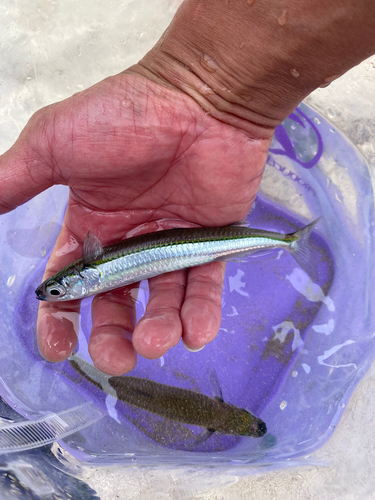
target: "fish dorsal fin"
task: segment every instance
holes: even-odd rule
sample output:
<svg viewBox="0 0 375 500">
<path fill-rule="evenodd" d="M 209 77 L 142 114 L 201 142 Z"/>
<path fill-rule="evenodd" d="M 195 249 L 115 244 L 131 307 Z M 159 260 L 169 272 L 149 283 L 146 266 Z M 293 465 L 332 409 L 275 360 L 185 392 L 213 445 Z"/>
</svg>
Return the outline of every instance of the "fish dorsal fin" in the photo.
<svg viewBox="0 0 375 500">
<path fill-rule="evenodd" d="M 237 227 L 249 227 L 249 225 L 248 221 L 244 220 L 240 221 L 238 221 L 231 224 L 228 226 Z"/>
<path fill-rule="evenodd" d="M 219 402 L 224 402 L 222 392 L 218 378 L 217 373 L 215 369 L 212 369 L 209 374 L 209 378 L 211 389 L 213 393 L 213 398 Z"/>
<path fill-rule="evenodd" d="M 82 258 L 83 264 L 87 264 L 91 261 L 96 260 L 103 255 L 103 248 L 101 243 L 99 239 L 89 230 L 85 238 L 83 245 Z"/>
</svg>

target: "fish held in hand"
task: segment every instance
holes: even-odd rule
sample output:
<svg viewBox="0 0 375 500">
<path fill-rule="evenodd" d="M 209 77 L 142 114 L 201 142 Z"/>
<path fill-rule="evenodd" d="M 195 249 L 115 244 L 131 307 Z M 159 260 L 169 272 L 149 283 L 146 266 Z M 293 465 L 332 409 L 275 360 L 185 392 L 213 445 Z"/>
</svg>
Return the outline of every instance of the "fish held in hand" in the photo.
<svg viewBox="0 0 375 500">
<path fill-rule="evenodd" d="M 129 238 L 103 248 L 98 239 L 89 232 L 83 246 L 83 256 L 43 282 L 36 290 L 36 295 L 39 300 L 55 302 L 81 299 L 166 273 L 201 265 L 216 261 L 227 261 L 241 259 L 250 254 L 262 250 L 283 248 L 290 252 L 299 265 L 314 279 L 315 273 L 313 268 L 308 241 L 311 232 L 318 219 L 294 233 L 286 234 L 250 228 L 239 224 L 210 228 L 202 227 L 169 229 Z"/>
</svg>

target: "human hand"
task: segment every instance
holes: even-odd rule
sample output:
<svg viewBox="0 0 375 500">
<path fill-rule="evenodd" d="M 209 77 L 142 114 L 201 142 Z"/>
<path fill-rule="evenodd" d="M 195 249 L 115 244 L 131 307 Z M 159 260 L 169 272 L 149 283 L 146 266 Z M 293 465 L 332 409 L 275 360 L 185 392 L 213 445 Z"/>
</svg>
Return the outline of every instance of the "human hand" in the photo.
<svg viewBox="0 0 375 500">
<path fill-rule="evenodd" d="M 45 277 L 52 275 L 67 264 L 81 256 L 83 240 L 90 228 L 105 245 L 123 239 L 130 232 L 142 224 L 142 232 L 154 231 L 159 225 L 154 222 L 161 219 L 181 219 L 200 225 L 211 226 L 227 224 L 244 218 L 256 196 L 273 130 L 268 128 L 254 126 L 251 134 L 209 116 L 190 96 L 138 75 L 134 66 L 130 72 L 111 77 L 69 99 L 42 109 L 33 116 L 13 147 L 0 158 L 0 214 L 11 210 L 54 184 L 67 184 L 71 189 L 62 229 L 46 269 Z M 221 295 L 224 272 L 223 263 L 214 263 L 202 267 L 167 274 L 149 280 L 150 296 L 145 315 L 135 326 L 134 285 L 96 296 L 92 305 L 93 326 L 89 343 L 89 352 L 96 367 L 111 375 L 118 375 L 135 368 L 137 353 L 149 359 L 160 357 L 182 337 L 187 346 L 194 349 L 202 347 L 216 336 L 221 322 Z M 62 361 L 72 353 L 77 342 L 79 301 L 60 303 L 40 303 L 38 319 L 38 342 L 42 356 L 51 361 Z M 166 220 L 162 227 L 171 226 Z"/>
<path fill-rule="evenodd" d="M 143 232 L 155 231 L 157 219 L 177 218 L 201 225 L 221 225 L 243 219 L 256 195 L 274 128 L 316 87 L 324 86 L 375 51 L 373 2 L 352 0 L 343 5 L 340 0 L 334 2 L 283 0 L 237 2 L 209 0 L 185 0 L 169 28 L 151 52 L 136 66 L 62 102 L 43 109 L 34 115 L 14 146 L 0 158 L 0 214 L 11 210 L 54 184 L 69 184 L 70 194 L 62 230 L 46 269 L 46 277 L 80 256 L 85 235 L 91 228 L 105 245 L 121 239 L 140 225 Z M 160 357 L 182 337 L 188 348 L 199 348 L 214 338 L 220 325 L 223 264 L 215 263 L 186 271 L 172 273 L 150 280 L 150 298 L 144 318 L 135 327 L 134 292 L 128 287 L 95 297 L 92 308 L 93 326 L 89 347 L 94 364 L 107 374 L 118 375 L 135 367 L 137 352 L 148 358 Z M 41 303 L 38 319 L 38 341 L 42 355 L 52 361 L 62 361 L 75 349 L 80 303 Z"/>
</svg>

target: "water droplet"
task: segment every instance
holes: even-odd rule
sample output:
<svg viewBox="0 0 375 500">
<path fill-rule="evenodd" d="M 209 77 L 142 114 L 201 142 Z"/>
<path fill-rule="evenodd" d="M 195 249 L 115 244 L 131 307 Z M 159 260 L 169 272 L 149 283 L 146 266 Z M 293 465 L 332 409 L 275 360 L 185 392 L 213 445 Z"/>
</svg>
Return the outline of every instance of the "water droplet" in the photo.
<svg viewBox="0 0 375 500">
<path fill-rule="evenodd" d="M 281 402 L 280 405 L 280 409 L 283 410 L 284 410 L 287 405 L 287 403 L 285 400 Z"/>
<path fill-rule="evenodd" d="M 283 9 L 281 14 L 279 18 L 278 19 L 278 23 L 280 26 L 284 26 L 285 25 L 287 21 L 288 13 L 287 9 Z"/>
<path fill-rule="evenodd" d="M 290 73 L 293 77 L 298 78 L 300 75 L 299 71 L 297 69 L 293 68 L 291 68 L 290 71 Z"/>
<path fill-rule="evenodd" d="M 208 55 L 207 54 L 203 54 L 200 61 L 201 64 L 208 72 L 213 73 L 218 69 L 218 65 L 214 59 Z"/>
<path fill-rule="evenodd" d="M 328 87 L 332 82 L 333 81 L 339 77 L 341 75 L 334 75 L 324 78 L 323 83 L 318 87 L 323 88 Z"/>
<path fill-rule="evenodd" d="M 294 377 L 294 378 L 298 376 L 298 373 L 295 369 L 292 373 L 292 377 Z"/>
<path fill-rule="evenodd" d="M 343 403 L 341 403 L 340 406 L 341 408 L 345 408 L 346 405 Z"/>
<path fill-rule="evenodd" d="M 210 87 L 206 84 L 204 84 L 200 89 L 202 95 L 210 95 L 214 94 L 214 93 L 211 87 Z"/>
<path fill-rule="evenodd" d="M 7 286 L 10 287 L 11 287 L 14 282 L 16 278 L 16 277 L 15 273 L 14 275 L 10 276 L 7 281 Z"/>
<path fill-rule="evenodd" d="M 327 114 L 329 118 L 333 118 L 335 115 L 334 111 L 330 108 L 327 109 Z"/>
<path fill-rule="evenodd" d="M 316 124 L 320 124 L 321 122 L 316 116 L 313 120 Z"/>
<path fill-rule="evenodd" d="M 301 365 L 304 370 L 306 374 L 309 374 L 311 370 L 311 367 L 308 365 L 304 363 L 301 364 L 303 365 Z"/>
</svg>

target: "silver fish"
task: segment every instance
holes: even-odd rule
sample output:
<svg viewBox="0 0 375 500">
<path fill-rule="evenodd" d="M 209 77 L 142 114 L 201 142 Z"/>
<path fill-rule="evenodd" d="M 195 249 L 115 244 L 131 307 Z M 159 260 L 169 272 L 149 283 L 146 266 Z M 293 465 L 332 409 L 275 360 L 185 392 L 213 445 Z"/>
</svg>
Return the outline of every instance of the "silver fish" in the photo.
<svg viewBox="0 0 375 500">
<path fill-rule="evenodd" d="M 36 290 L 37 299 L 52 302 L 75 300 L 111 290 L 136 282 L 166 273 L 220 260 L 225 261 L 241 258 L 251 253 L 261 250 L 280 248 L 288 250 L 297 262 L 313 278 L 314 270 L 311 264 L 311 256 L 307 241 L 318 219 L 303 228 L 291 234 L 284 234 L 251 228 L 241 225 L 233 225 L 209 228 L 202 227 L 169 229 L 126 239 L 103 248 L 97 238 L 89 232 L 85 239 L 83 247 L 83 256 L 43 282 Z"/>
<path fill-rule="evenodd" d="M 131 376 L 107 376 L 76 355 L 72 355 L 69 359 L 71 366 L 86 379 L 103 391 L 121 401 L 168 419 L 187 424 L 204 427 L 209 435 L 215 432 L 227 435 L 261 437 L 268 431 L 266 425 L 262 420 L 246 410 L 223 401 L 222 395 L 212 398 L 195 391 L 167 385 L 150 380 Z"/>
</svg>

